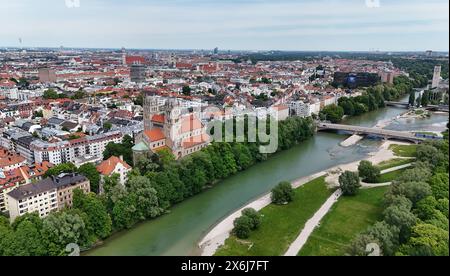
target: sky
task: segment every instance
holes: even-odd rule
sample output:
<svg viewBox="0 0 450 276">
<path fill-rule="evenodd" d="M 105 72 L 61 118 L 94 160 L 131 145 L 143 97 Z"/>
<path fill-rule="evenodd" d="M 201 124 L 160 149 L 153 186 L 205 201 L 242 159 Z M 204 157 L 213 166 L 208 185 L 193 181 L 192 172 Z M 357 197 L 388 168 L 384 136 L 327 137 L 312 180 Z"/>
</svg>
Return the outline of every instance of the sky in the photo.
<svg viewBox="0 0 450 276">
<path fill-rule="evenodd" d="M 293 50 L 316 51 L 423 51 L 427 50 L 442 51 L 449 51 L 449 0 L 231 0 L 30 0 L 0 0 L 0 47 L 60 47 L 114 48 L 167 49 L 212 49 L 216 47 L 226 50 Z"/>
</svg>

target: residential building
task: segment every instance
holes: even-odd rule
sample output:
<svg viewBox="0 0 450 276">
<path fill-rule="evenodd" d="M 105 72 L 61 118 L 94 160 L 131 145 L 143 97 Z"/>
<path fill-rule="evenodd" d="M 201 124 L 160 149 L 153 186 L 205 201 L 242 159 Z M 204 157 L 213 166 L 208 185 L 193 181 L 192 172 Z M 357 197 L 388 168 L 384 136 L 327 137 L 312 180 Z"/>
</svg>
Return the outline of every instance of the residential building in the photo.
<svg viewBox="0 0 450 276">
<path fill-rule="evenodd" d="M 132 64 L 130 68 L 130 78 L 132 82 L 137 83 L 142 83 L 146 81 L 146 68 L 144 65 L 140 64 Z"/>
<path fill-rule="evenodd" d="M 73 191 L 76 189 L 80 189 L 86 193 L 90 193 L 90 184 L 87 178 L 78 174 L 73 173 L 71 174 L 64 174 L 47 178 L 38 182 L 19 186 L 7 194 L 9 214 L 12 222 L 18 217 L 30 213 L 37 212 L 40 217 L 45 217 L 53 211 L 61 210 L 67 207 L 71 207 L 73 203 Z"/>
<path fill-rule="evenodd" d="M 69 162 L 75 163 L 75 158 L 88 155 L 99 158 L 103 156 L 103 152 L 104 152 L 108 143 L 122 143 L 123 133 L 116 131 L 102 134 L 94 135 L 68 141 L 63 141 L 51 143 L 49 142 L 39 140 L 33 141 L 30 145 L 31 149 L 34 153 L 34 160 L 39 163 L 46 161 L 56 165 Z"/>
<path fill-rule="evenodd" d="M 114 174 L 118 174 L 119 176 L 119 180 L 122 185 L 126 185 L 125 184 L 128 179 L 128 174 L 132 169 L 130 165 L 129 165 L 124 161 L 122 156 L 120 157 L 113 156 L 108 159 L 104 161 L 97 166 L 97 170 L 98 170 L 102 177 L 109 177 L 113 175 Z"/>
<path fill-rule="evenodd" d="M 41 218 L 47 216 L 50 212 L 58 210 L 57 193 L 57 189 L 52 181 L 43 181 L 37 183 L 20 186 L 16 188 L 7 194 L 7 200 L 9 213 L 11 222 L 12 222 L 18 217 L 30 213 L 37 212 Z"/>
<path fill-rule="evenodd" d="M 57 81 L 56 72 L 55 70 L 47 68 L 40 68 L 39 71 L 38 76 L 39 74 L 39 81 L 42 83 L 54 83 Z"/>
<path fill-rule="evenodd" d="M 305 103 L 302 101 L 294 101 L 289 104 L 290 113 L 293 115 L 301 117 L 308 117 L 312 115 L 312 112 L 311 107 L 309 103 Z"/>
<path fill-rule="evenodd" d="M 440 86 L 439 85 L 441 80 L 441 70 L 442 70 L 441 66 L 435 66 L 433 78 L 432 83 L 432 88 L 436 88 Z"/>
</svg>

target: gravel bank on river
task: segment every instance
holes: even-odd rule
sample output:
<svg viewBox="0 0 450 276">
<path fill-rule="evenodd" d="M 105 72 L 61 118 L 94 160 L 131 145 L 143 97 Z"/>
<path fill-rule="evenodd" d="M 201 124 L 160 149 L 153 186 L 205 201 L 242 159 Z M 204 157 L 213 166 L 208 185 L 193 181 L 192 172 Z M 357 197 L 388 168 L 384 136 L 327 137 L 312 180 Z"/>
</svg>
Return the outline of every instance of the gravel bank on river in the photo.
<svg viewBox="0 0 450 276">
<path fill-rule="evenodd" d="M 200 242 L 199 246 L 202 251 L 202 256 L 212 256 L 220 246 L 222 246 L 230 235 L 233 228 L 233 221 L 241 215 L 242 210 L 249 208 L 253 208 L 258 211 L 271 204 L 270 193 L 269 193 L 255 200 L 231 214 L 213 227 Z M 309 176 L 298 179 L 292 182 L 293 187 L 297 188 L 309 182 L 314 179 L 327 175 L 326 181 L 330 184 L 330 187 L 334 187 L 339 185 L 338 182 L 339 175 L 344 171 L 356 171 L 360 161 L 360 160 L 352 163 L 337 166 L 317 173 Z M 398 144 L 407 145 L 407 143 L 389 141 L 385 141 L 378 149 L 377 151 L 370 154 L 371 156 L 365 159 L 375 164 L 395 158 L 397 158 L 389 148 L 391 144 Z"/>
</svg>

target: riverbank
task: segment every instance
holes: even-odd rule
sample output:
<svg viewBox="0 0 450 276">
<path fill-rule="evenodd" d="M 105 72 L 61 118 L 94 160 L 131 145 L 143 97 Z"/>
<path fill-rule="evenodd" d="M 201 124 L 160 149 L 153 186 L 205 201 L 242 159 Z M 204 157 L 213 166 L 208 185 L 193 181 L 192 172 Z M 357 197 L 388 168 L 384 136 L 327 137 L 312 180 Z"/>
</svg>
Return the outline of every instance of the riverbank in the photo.
<svg viewBox="0 0 450 276">
<path fill-rule="evenodd" d="M 263 196 L 238 209 L 238 210 L 232 213 L 213 227 L 203 238 L 198 245 L 201 250 L 201 256 L 212 256 L 220 246 L 222 246 L 229 237 L 233 227 L 233 221 L 241 215 L 242 210 L 249 208 L 253 208 L 258 211 L 271 204 L 270 193 L 268 193 Z M 398 157 L 389 149 L 392 144 L 397 144 L 408 145 L 406 143 L 386 141 L 374 152 L 372 152 L 368 158 L 363 158 L 355 162 L 336 166 L 311 175 L 309 176 L 300 178 L 292 182 L 292 187 L 297 188 L 317 178 L 327 175 L 326 181 L 330 184 L 330 189 L 338 185 L 338 178 L 340 173 L 347 170 L 356 171 L 361 160 L 367 160 L 377 164 Z"/>
</svg>

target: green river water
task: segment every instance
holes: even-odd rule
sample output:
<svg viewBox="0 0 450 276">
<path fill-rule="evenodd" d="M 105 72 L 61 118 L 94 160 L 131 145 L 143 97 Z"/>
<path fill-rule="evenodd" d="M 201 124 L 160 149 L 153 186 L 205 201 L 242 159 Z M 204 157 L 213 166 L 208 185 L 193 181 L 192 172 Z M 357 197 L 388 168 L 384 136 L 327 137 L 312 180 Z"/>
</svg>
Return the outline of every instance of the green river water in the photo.
<svg viewBox="0 0 450 276">
<path fill-rule="evenodd" d="M 268 192 L 278 183 L 285 180 L 294 180 L 339 165 L 359 160 L 365 157 L 380 145 L 380 141 L 367 139 L 349 148 L 344 148 L 338 145 L 348 136 L 332 133 L 318 133 L 315 137 L 289 150 L 276 154 L 268 160 L 219 183 L 214 187 L 173 207 L 170 213 L 159 218 L 139 224 L 133 229 L 116 234 L 110 238 L 102 245 L 85 253 L 84 255 L 109 256 L 138 256 L 169 255 L 173 256 L 198 255 L 200 251 L 197 244 L 206 233 L 217 223 L 229 214 L 256 198 Z M 397 130 L 432 130 L 444 127 L 448 119 L 448 113 L 421 120 L 397 120 L 386 128 Z M 348 119 L 343 123 L 370 127 L 375 126 L 377 122 L 395 117 L 406 110 L 397 108 L 386 108 L 378 111 L 368 113 L 358 117 Z"/>
</svg>

